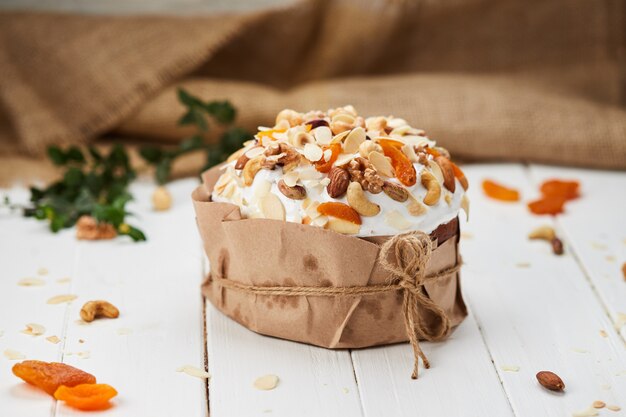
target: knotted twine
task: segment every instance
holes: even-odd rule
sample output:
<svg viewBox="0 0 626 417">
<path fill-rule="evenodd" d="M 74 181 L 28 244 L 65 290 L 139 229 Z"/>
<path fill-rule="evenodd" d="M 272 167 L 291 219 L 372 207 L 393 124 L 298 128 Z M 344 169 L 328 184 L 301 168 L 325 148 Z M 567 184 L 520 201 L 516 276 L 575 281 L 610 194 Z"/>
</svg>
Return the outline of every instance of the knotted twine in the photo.
<svg viewBox="0 0 626 417">
<path fill-rule="evenodd" d="M 279 286 L 259 286 L 244 284 L 217 276 L 212 277 L 213 281 L 225 288 L 250 294 L 270 296 L 322 296 L 339 297 L 369 295 L 392 291 L 403 291 L 403 304 L 402 309 L 406 330 L 414 355 L 414 365 L 411 379 L 417 379 L 419 359 L 421 358 L 426 369 L 431 366 L 419 343 L 420 338 L 430 341 L 438 341 L 447 337 L 451 329 L 451 322 L 444 310 L 430 299 L 424 291 L 424 283 L 441 279 L 459 271 L 461 266 L 460 259 L 454 266 L 426 276 L 426 269 L 433 251 L 433 243 L 428 235 L 420 231 L 413 231 L 392 237 L 381 246 L 378 257 L 378 262 L 391 275 L 386 284 L 343 287 Z M 431 330 L 425 323 L 419 312 L 420 308 L 430 312 L 439 323 Z"/>
</svg>

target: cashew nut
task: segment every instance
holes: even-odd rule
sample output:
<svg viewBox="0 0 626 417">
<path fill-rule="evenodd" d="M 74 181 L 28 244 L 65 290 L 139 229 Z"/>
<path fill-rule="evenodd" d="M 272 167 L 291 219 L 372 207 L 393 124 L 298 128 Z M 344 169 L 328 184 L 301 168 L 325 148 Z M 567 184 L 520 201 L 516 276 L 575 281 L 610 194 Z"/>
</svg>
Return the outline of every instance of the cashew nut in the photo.
<svg viewBox="0 0 626 417">
<path fill-rule="evenodd" d="M 540 227 L 539 227 L 530 232 L 528 236 L 529 239 L 541 239 L 549 241 L 552 241 L 556 236 L 554 229 L 550 226 L 545 225 Z"/>
<path fill-rule="evenodd" d="M 350 206 L 362 216 L 373 216 L 377 215 L 380 211 L 380 206 L 368 200 L 359 182 L 351 182 L 347 190 L 347 200 Z"/>
<path fill-rule="evenodd" d="M 80 311 L 80 315 L 83 321 L 87 322 L 91 322 L 95 319 L 100 317 L 113 318 L 117 318 L 119 315 L 119 310 L 115 306 L 110 303 L 106 301 L 100 300 L 93 301 L 89 301 L 83 305 Z"/>
<path fill-rule="evenodd" d="M 261 168 L 265 158 L 263 155 L 260 155 L 248 161 L 244 167 L 242 173 L 244 181 L 244 186 L 251 186 L 256 175 Z"/>
<path fill-rule="evenodd" d="M 426 195 L 423 200 L 424 204 L 431 206 L 435 204 L 439 201 L 441 194 L 441 187 L 438 181 L 433 174 L 429 171 L 423 170 L 421 174 L 421 184 L 425 187 L 427 191 Z"/>
</svg>

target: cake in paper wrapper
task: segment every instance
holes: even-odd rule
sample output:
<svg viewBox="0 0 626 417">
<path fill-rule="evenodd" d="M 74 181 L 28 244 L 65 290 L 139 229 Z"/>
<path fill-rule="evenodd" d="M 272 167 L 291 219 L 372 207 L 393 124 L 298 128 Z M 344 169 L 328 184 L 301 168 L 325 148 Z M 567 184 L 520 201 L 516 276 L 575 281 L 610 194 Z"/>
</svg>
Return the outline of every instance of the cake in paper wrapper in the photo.
<svg viewBox="0 0 626 417">
<path fill-rule="evenodd" d="M 263 128 L 225 163 L 204 173 L 202 185 L 195 190 L 193 197 L 198 226 L 210 264 L 210 273 L 203 285 L 203 292 L 219 310 L 246 327 L 258 333 L 330 348 L 355 348 L 402 342 L 409 339 L 402 309 L 404 293 L 400 289 L 371 294 L 327 295 L 323 294 L 297 295 L 274 293 L 267 295 L 257 289 L 270 288 L 317 290 L 384 286 L 393 279 L 379 258 L 381 244 L 392 237 L 419 230 L 432 238 L 433 249 L 426 267 L 426 276 L 458 267 L 459 209 L 468 210 L 467 182 L 461 170 L 451 162 L 449 153 L 429 139 L 422 130 L 413 128 L 404 120 L 392 117 L 361 118 L 351 106 L 322 112 L 299 113 L 288 109 L 280 113 L 273 128 Z M 451 326 L 457 326 L 467 314 L 460 289 L 458 268 L 434 280 L 425 282 L 421 291 L 445 313 Z M 418 304 L 418 314 L 428 334 L 435 334 L 442 325 L 442 318 Z"/>
</svg>

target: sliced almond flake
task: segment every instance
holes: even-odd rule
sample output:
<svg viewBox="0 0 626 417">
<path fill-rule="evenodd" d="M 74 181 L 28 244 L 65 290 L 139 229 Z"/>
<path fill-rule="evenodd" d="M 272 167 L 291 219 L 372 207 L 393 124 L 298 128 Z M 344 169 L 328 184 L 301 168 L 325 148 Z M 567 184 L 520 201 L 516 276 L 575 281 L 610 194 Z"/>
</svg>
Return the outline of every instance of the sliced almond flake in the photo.
<svg viewBox="0 0 626 417">
<path fill-rule="evenodd" d="M 531 265 L 531 263 L 527 262 L 519 262 L 515 264 L 516 267 L 521 268 L 529 268 Z"/>
<path fill-rule="evenodd" d="M 418 217 L 424 215 L 429 209 L 411 193 L 409 191 L 409 197 L 408 202 L 407 209 L 410 215 Z"/>
<path fill-rule="evenodd" d="M 384 217 L 386 224 L 398 230 L 406 230 L 413 224 L 407 220 L 398 210 L 393 210 L 386 213 Z"/>
<path fill-rule="evenodd" d="M 316 219 L 316 218 L 321 216 L 317 209 L 320 204 L 319 202 L 315 201 L 313 201 L 313 202 L 309 204 L 305 210 L 305 214 L 312 220 Z"/>
<path fill-rule="evenodd" d="M 342 390 L 342 391 L 344 394 L 348 394 L 349 393 L 349 389 L 347 387 L 343 387 Z"/>
<path fill-rule="evenodd" d="M 355 158 L 355 154 L 340 154 L 335 162 L 335 166 L 341 167 L 348 164 L 349 162 Z"/>
<path fill-rule="evenodd" d="M 366 133 L 364 129 L 360 127 L 355 127 L 357 128 L 352 129 L 346 138 L 344 142 L 343 147 L 345 153 L 352 153 L 358 152 L 360 144 L 366 140 Z"/>
<path fill-rule="evenodd" d="M 621 407 L 620 407 L 616 405 L 608 405 L 606 408 L 609 410 L 616 412 L 621 410 Z"/>
<path fill-rule="evenodd" d="M 509 372 L 517 372 L 521 369 L 520 368 L 519 366 L 511 365 L 502 365 L 501 367 L 502 371 Z"/>
<path fill-rule="evenodd" d="M 429 160 L 429 167 L 432 173 L 440 184 L 444 184 L 444 177 L 440 167 L 439 166 L 435 161 L 431 160 Z"/>
<path fill-rule="evenodd" d="M 285 220 L 285 209 L 282 203 L 279 198 L 274 194 L 270 193 L 263 197 L 259 201 L 259 206 L 264 218 L 269 219 L 281 220 Z"/>
<path fill-rule="evenodd" d="M 355 119 L 355 117 L 349 114 L 345 113 L 340 113 L 331 118 L 331 123 L 338 122 L 342 122 L 350 124 L 354 123 Z"/>
<path fill-rule="evenodd" d="M 410 127 L 405 119 L 392 117 L 387 118 L 387 126 L 393 128 L 393 129 L 398 128 L 402 126 L 405 126 Z"/>
<path fill-rule="evenodd" d="M 277 385 L 279 381 L 278 376 L 274 375 L 266 375 L 256 379 L 253 384 L 254 388 L 261 390 L 273 390 Z"/>
<path fill-rule="evenodd" d="M 376 151 L 374 151 L 369 153 L 368 158 L 370 162 L 374 167 L 379 174 L 390 178 L 394 176 L 394 172 L 390 160 L 381 153 Z"/>
<path fill-rule="evenodd" d="M 342 234 L 355 234 L 359 233 L 361 225 L 352 222 L 337 218 L 330 218 L 327 223 L 325 227 L 326 228 Z"/>
<path fill-rule="evenodd" d="M 297 184 L 299 177 L 299 173 L 295 171 L 291 171 L 285 174 L 284 174 L 282 178 L 285 184 L 289 187 L 293 187 Z"/>
<path fill-rule="evenodd" d="M 274 132 L 273 135 L 272 135 L 275 140 L 280 141 L 288 141 L 288 136 L 287 132 Z"/>
<path fill-rule="evenodd" d="M 332 133 L 329 127 L 325 126 L 321 126 L 314 129 L 310 132 L 314 137 L 318 145 L 326 145 L 330 144 L 333 138 Z"/>
<path fill-rule="evenodd" d="M 592 403 L 592 407 L 597 408 L 595 409 L 600 409 L 605 407 L 606 405 L 606 403 L 602 401 L 598 400 L 597 400 Z"/>
<path fill-rule="evenodd" d="M 307 143 L 304 147 L 303 153 L 304 155 L 309 161 L 314 162 L 318 161 L 322 158 L 323 154 L 322 150 L 318 145 L 310 143 Z"/>
<path fill-rule="evenodd" d="M 266 157 L 267 162 L 268 161 L 272 161 L 277 162 L 277 161 L 285 156 L 286 156 L 286 154 L 285 152 L 281 152 L 281 153 L 274 155 L 273 155 Z"/>
<path fill-rule="evenodd" d="M 26 329 L 22 330 L 21 333 L 33 336 L 37 336 L 41 335 L 45 333 L 45 327 L 39 324 L 35 323 L 30 323 L 26 324 Z"/>
<path fill-rule="evenodd" d="M 37 274 L 40 275 L 47 275 L 49 272 L 47 268 L 42 267 L 37 270 Z"/>
<path fill-rule="evenodd" d="M 210 378 L 210 374 L 204 370 L 191 365 L 185 365 L 176 369 L 177 372 L 181 372 L 194 377 L 202 379 L 208 379 Z"/>
<path fill-rule="evenodd" d="M 311 220 L 310 224 L 313 226 L 320 227 L 325 227 L 329 220 L 330 219 L 326 216 L 321 216 L 321 215 L 316 218 Z"/>
<path fill-rule="evenodd" d="M 451 206 L 452 201 L 452 197 L 450 193 L 448 192 L 446 192 L 444 196 L 444 199 L 448 206 Z"/>
<path fill-rule="evenodd" d="M 76 355 L 82 359 L 86 359 L 90 358 L 90 351 L 80 351 L 82 352 L 77 352 Z"/>
<path fill-rule="evenodd" d="M 615 322 L 615 329 L 619 331 L 626 323 L 626 314 L 624 313 L 618 312 L 617 314 L 617 318 Z"/>
<path fill-rule="evenodd" d="M 319 183 L 320 185 L 324 187 L 328 186 L 328 185 L 330 182 L 331 181 L 329 177 L 322 179 Z"/>
<path fill-rule="evenodd" d="M 312 200 L 308 197 L 307 197 L 303 200 L 302 201 L 302 209 L 304 210 L 308 209 L 306 208 L 311 204 Z"/>
<path fill-rule="evenodd" d="M 326 162 L 330 160 L 332 156 L 332 151 L 331 149 L 327 149 L 323 151 L 323 158 Z"/>
<path fill-rule="evenodd" d="M 259 200 L 270 192 L 272 184 L 268 181 L 266 180 L 259 180 L 261 181 L 256 181 L 254 185 L 254 199 Z"/>
<path fill-rule="evenodd" d="M 415 151 L 413 146 L 409 145 L 404 145 L 401 149 L 402 151 L 407 157 L 411 162 L 418 162 L 419 159 Z"/>
<path fill-rule="evenodd" d="M 237 187 L 234 181 L 230 181 L 226 186 L 220 194 L 222 196 L 225 198 L 231 198 L 234 194 L 237 188 Z"/>
<path fill-rule="evenodd" d="M 78 296 L 71 294 L 65 294 L 61 295 L 58 295 L 51 298 L 47 300 L 47 304 L 59 304 L 74 301 L 77 297 Z"/>
<path fill-rule="evenodd" d="M 71 278 L 69 277 L 62 277 L 64 278 L 57 279 L 56 282 L 60 284 L 65 284 L 71 282 Z"/>
<path fill-rule="evenodd" d="M 461 209 L 463 209 L 466 215 L 466 219 L 467 223 L 469 221 L 469 217 L 470 203 L 469 199 L 466 194 L 464 194 L 461 200 L 461 204 L 460 205 Z"/>
<path fill-rule="evenodd" d="M 6 358 L 10 360 L 19 360 L 24 359 L 27 357 L 25 355 L 18 351 L 11 349 L 5 349 L 3 353 Z"/>
<path fill-rule="evenodd" d="M 58 336 L 54 335 L 53 336 L 45 337 L 47 338 L 45 339 L 51 343 L 56 344 L 60 343 L 61 339 Z"/>
<path fill-rule="evenodd" d="M 392 130 L 390 133 L 390 136 L 403 136 L 410 131 L 411 131 L 411 127 L 408 125 L 403 125 L 396 127 L 392 127 Z M 388 128 L 392 126 L 389 126 L 388 122 Z"/>
<path fill-rule="evenodd" d="M 598 410 L 592 407 L 588 407 L 588 408 L 583 410 L 572 413 L 572 417 L 591 417 L 598 416 L 599 414 Z"/>
<path fill-rule="evenodd" d="M 339 133 L 333 137 L 331 143 L 333 144 L 338 143 L 342 143 L 345 138 L 349 135 L 350 131 L 351 130 L 347 130 L 340 133 Z"/>
<path fill-rule="evenodd" d="M 304 181 L 305 180 L 318 180 L 322 178 L 323 174 L 316 170 L 316 169 L 312 167 L 309 167 L 302 169 L 299 174 L 299 178 Z"/>
<path fill-rule="evenodd" d="M 28 287 L 33 286 L 41 286 L 45 285 L 45 281 L 41 278 L 37 278 L 27 277 L 28 278 L 23 278 L 18 281 L 17 285 L 22 286 Z"/>
<path fill-rule="evenodd" d="M 599 332 L 600 336 L 605 338 L 609 336 L 608 335 L 606 331 L 604 330 L 600 330 Z"/>
<path fill-rule="evenodd" d="M 133 333 L 132 329 L 128 328 L 121 328 L 117 329 L 117 334 L 120 335 L 129 335 Z"/>
<path fill-rule="evenodd" d="M 247 158 L 252 159 L 264 153 L 265 149 L 264 147 L 258 146 L 256 147 L 254 147 L 247 151 L 245 154 Z"/>
</svg>

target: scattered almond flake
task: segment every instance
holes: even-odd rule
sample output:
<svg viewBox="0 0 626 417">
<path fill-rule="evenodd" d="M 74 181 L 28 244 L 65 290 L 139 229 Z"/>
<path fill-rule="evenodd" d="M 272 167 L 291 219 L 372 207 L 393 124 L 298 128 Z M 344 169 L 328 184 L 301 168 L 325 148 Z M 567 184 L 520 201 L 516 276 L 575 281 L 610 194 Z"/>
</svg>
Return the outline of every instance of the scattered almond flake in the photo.
<svg viewBox="0 0 626 417">
<path fill-rule="evenodd" d="M 529 268 L 531 265 L 531 263 L 527 262 L 519 262 L 514 265 L 518 268 Z"/>
<path fill-rule="evenodd" d="M 310 143 L 306 143 L 304 147 L 303 153 L 306 158 L 310 161 L 312 162 L 316 162 L 320 160 L 321 159 L 323 155 L 323 151 L 322 150 L 318 145 Z"/>
<path fill-rule="evenodd" d="M 589 350 L 581 348 L 578 348 L 572 347 L 571 350 L 578 353 L 588 353 L 589 351 Z"/>
<path fill-rule="evenodd" d="M 404 145 L 401 149 L 402 151 L 407 157 L 411 162 L 418 162 L 418 158 L 417 154 L 416 154 L 413 146 L 406 144 L 408 145 Z"/>
<path fill-rule="evenodd" d="M 429 160 L 428 162 L 430 170 L 440 184 L 444 184 L 444 178 L 443 173 L 441 169 L 437 163 L 433 160 Z"/>
<path fill-rule="evenodd" d="M 117 334 L 120 335 L 129 335 L 133 333 L 132 329 L 126 328 L 120 328 L 117 330 Z"/>
<path fill-rule="evenodd" d="M 266 375 L 261 377 L 260 377 L 255 380 L 253 385 L 256 389 L 263 390 L 273 390 L 277 385 L 279 380 L 278 376 L 274 375 Z"/>
<path fill-rule="evenodd" d="M 324 228 L 329 221 L 329 218 L 326 216 L 320 216 L 316 218 L 311 220 L 310 224 L 313 226 L 320 227 Z"/>
<path fill-rule="evenodd" d="M 474 238 L 474 234 L 470 232 L 461 231 L 461 237 L 464 239 L 472 239 Z"/>
<path fill-rule="evenodd" d="M 344 152 L 349 153 L 353 153 L 358 152 L 360 146 L 366 139 L 366 134 L 365 130 L 361 127 L 357 127 L 352 129 L 345 139 L 343 147 L 344 147 Z"/>
<path fill-rule="evenodd" d="M 600 330 L 599 332 L 600 336 L 605 337 L 605 338 L 609 336 L 608 335 L 606 331 L 604 330 Z"/>
<path fill-rule="evenodd" d="M 25 355 L 18 351 L 11 349 L 5 349 L 3 353 L 6 358 L 10 360 L 16 360 L 25 359 L 26 357 Z"/>
<path fill-rule="evenodd" d="M 617 259 L 613 256 L 609 255 L 604 258 L 609 262 L 615 262 L 616 260 Z"/>
<path fill-rule="evenodd" d="M 46 340 L 50 342 L 50 343 L 57 344 L 61 341 L 61 339 L 55 335 L 47 337 L 46 336 Z"/>
<path fill-rule="evenodd" d="M 204 379 L 209 379 L 210 377 L 209 373 L 204 370 L 191 365 L 185 365 L 180 367 L 175 371 L 180 372 L 182 372 L 186 374 L 197 378 Z"/>
<path fill-rule="evenodd" d="M 26 324 L 26 329 L 22 330 L 21 333 L 33 336 L 37 336 L 41 335 L 45 333 L 45 327 L 39 324 L 35 323 L 30 323 Z"/>
<path fill-rule="evenodd" d="M 28 278 L 23 278 L 18 281 L 17 285 L 22 286 L 41 286 L 45 285 L 45 281 L 41 278 L 37 278 L 27 277 Z"/>
<path fill-rule="evenodd" d="M 265 196 L 259 200 L 260 209 L 265 219 L 285 220 L 285 209 L 279 197 L 274 194 L 269 193 Z"/>
<path fill-rule="evenodd" d="M 375 151 L 369 153 L 368 158 L 370 162 L 379 174 L 388 177 L 394 177 L 394 172 L 389 158 L 385 157 L 382 153 Z"/>
<path fill-rule="evenodd" d="M 47 300 L 47 304 L 59 304 L 74 301 L 77 297 L 78 296 L 71 294 L 65 294 L 61 295 L 58 295 L 51 298 Z"/>
<path fill-rule="evenodd" d="M 572 417 L 592 417 L 597 416 L 599 415 L 598 410 L 592 407 L 588 407 L 590 408 L 572 413 Z"/>
<path fill-rule="evenodd" d="M 340 167 L 346 165 L 352 160 L 354 159 L 354 155 L 352 154 L 340 154 L 335 162 L 335 165 Z"/>
<path fill-rule="evenodd" d="M 313 220 L 321 216 L 317 209 L 320 204 L 318 201 L 312 201 L 305 210 L 305 214 L 310 218 Z"/>
<path fill-rule="evenodd" d="M 259 147 L 254 147 L 247 151 L 245 154 L 247 158 L 252 159 L 264 153 L 265 149 L 264 147 L 258 146 Z"/>
<path fill-rule="evenodd" d="M 593 241 L 590 243 L 592 248 L 599 250 L 606 250 L 607 248 L 608 247 L 604 244 L 597 242 Z"/>
<path fill-rule="evenodd" d="M 444 197 L 445 202 L 450 206 L 452 201 L 452 197 L 450 193 L 446 193 Z"/>
<path fill-rule="evenodd" d="M 284 174 L 282 178 L 285 184 L 289 187 L 293 187 L 298 184 L 297 183 L 299 178 L 299 176 L 298 172 L 294 171 L 287 172 L 289 173 Z"/>
<path fill-rule="evenodd" d="M 617 314 L 617 318 L 615 322 L 615 329 L 619 331 L 626 323 L 626 314 L 624 313 L 618 312 Z"/>
<path fill-rule="evenodd" d="M 314 129 L 310 132 L 314 137 L 316 141 L 319 145 L 329 145 L 333 138 L 332 133 L 329 127 L 325 126 L 321 126 Z"/>
<path fill-rule="evenodd" d="M 339 133 L 332 138 L 331 143 L 340 143 L 347 137 L 350 132 L 350 130 L 347 130 L 340 133 Z"/>
<path fill-rule="evenodd" d="M 615 405 L 608 405 L 606 408 L 609 410 L 616 412 L 621 410 L 621 408 L 619 406 Z"/>
<path fill-rule="evenodd" d="M 592 407 L 597 408 L 595 409 L 600 409 L 605 407 L 606 405 L 603 401 L 597 400 L 592 403 Z"/>
<path fill-rule="evenodd" d="M 40 275 L 47 275 L 49 272 L 47 268 L 42 268 L 44 267 L 37 269 L 37 274 Z"/>
<path fill-rule="evenodd" d="M 342 391 L 344 394 L 348 394 L 349 393 L 349 389 L 347 387 L 343 387 L 342 390 Z"/>
<path fill-rule="evenodd" d="M 519 366 L 511 365 L 502 365 L 501 368 L 503 371 L 508 372 L 517 372 L 521 369 L 520 368 Z"/>
<path fill-rule="evenodd" d="M 81 352 L 77 352 L 76 355 L 82 359 L 86 359 L 90 358 L 90 351 L 83 351 Z"/>
<path fill-rule="evenodd" d="M 71 282 L 71 278 L 69 277 L 62 277 L 64 278 L 57 279 L 56 282 L 60 284 L 65 284 Z"/>
<path fill-rule="evenodd" d="M 265 180 L 259 180 L 261 181 L 256 181 L 254 187 L 254 199 L 259 200 L 270 192 L 272 184 L 269 181 Z"/>
<path fill-rule="evenodd" d="M 332 156 L 332 151 L 331 149 L 327 149 L 323 151 L 323 156 L 325 162 L 329 161 Z"/>
<path fill-rule="evenodd" d="M 404 230 L 409 228 L 413 224 L 407 220 L 398 210 L 393 210 L 386 213 L 384 219 L 386 224 L 396 229 L 400 230 Z"/>
</svg>

